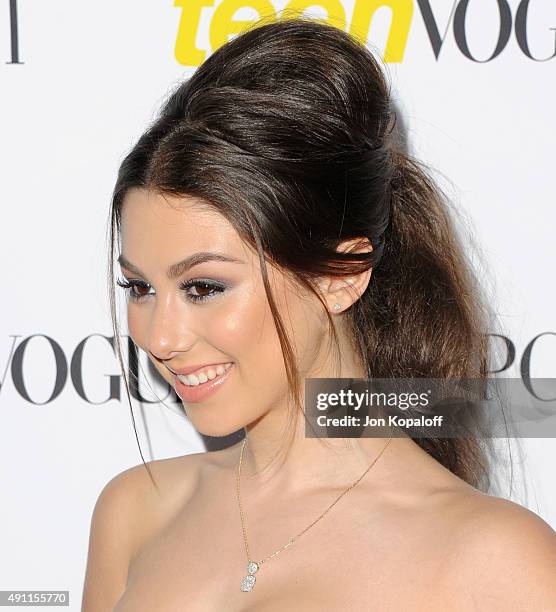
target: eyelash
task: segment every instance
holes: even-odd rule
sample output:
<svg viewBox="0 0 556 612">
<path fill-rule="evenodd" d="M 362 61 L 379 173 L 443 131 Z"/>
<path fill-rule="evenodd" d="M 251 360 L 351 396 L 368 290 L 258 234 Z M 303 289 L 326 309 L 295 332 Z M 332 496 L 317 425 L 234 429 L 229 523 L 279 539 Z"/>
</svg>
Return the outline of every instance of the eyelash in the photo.
<svg viewBox="0 0 556 612">
<path fill-rule="evenodd" d="M 188 295 L 189 299 L 194 302 L 203 302 L 214 298 L 217 294 L 222 293 L 227 289 L 227 286 L 222 283 L 216 283 L 209 280 L 199 279 L 184 282 L 180 284 L 179 289 L 185 291 L 191 287 L 203 286 L 212 289 L 212 293 L 205 296 Z M 150 288 L 150 286 L 147 282 L 131 279 L 117 279 L 117 285 L 125 289 L 129 298 L 134 301 L 140 301 L 149 294 L 146 294 L 142 296 L 135 294 L 133 290 L 135 287 Z"/>
</svg>

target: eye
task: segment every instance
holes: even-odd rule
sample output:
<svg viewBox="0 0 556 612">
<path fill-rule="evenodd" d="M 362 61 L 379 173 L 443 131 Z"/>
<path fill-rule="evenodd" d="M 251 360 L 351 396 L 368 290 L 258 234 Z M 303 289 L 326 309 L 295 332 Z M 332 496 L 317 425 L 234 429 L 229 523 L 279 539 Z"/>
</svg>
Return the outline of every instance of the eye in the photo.
<svg viewBox="0 0 556 612">
<path fill-rule="evenodd" d="M 127 295 L 133 300 L 138 300 L 147 295 L 149 295 L 148 291 L 151 286 L 143 281 L 136 280 L 118 279 L 117 282 L 118 285 L 126 290 Z M 146 292 L 142 292 L 146 290 Z"/>
<path fill-rule="evenodd" d="M 218 282 L 218 283 L 208 280 L 199 279 L 185 282 L 180 285 L 180 289 L 186 291 L 191 288 L 195 288 L 196 294 L 188 293 L 188 297 L 195 302 L 199 302 L 211 299 L 224 292 L 227 288 L 225 284 Z"/>
<path fill-rule="evenodd" d="M 202 302 L 213 298 L 227 289 L 227 285 L 221 282 L 217 282 L 201 279 L 187 281 L 180 284 L 180 290 L 184 291 L 192 302 Z M 137 301 L 149 295 L 154 295 L 148 291 L 152 288 L 148 283 L 135 279 L 118 279 L 116 284 L 125 289 L 130 299 Z M 189 289 L 194 289 L 196 293 L 191 293 Z"/>
</svg>

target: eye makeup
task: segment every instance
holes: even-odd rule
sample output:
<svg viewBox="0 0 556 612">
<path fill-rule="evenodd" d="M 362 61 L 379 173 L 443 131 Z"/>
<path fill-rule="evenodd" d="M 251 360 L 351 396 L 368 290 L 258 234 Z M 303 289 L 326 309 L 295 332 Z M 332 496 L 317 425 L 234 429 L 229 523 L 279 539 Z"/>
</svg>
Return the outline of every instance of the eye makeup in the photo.
<svg viewBox="0 0 556 612">
<path fill-rule="evenodd" d="M 193 279 L 180 283 L 179 289 L 184 292 L 189 300 L 193 302 L 203 302 L 213 299 L 227 290 L 230 286 L 220 281 L 215 281 L 208 279 Z M 117 280 L 117 285 L 126 290 L 126 294 L 132 301 L 141 301 L 146 297 L 154 294 L 149 292 L 151 285 L 142 280 L 121 278 Z M 195 289 L 196 293 L 191 293 L 189 289 Z M 145 294 L 140 292 L 144 290 L 148 291 Z"/>
</svg>

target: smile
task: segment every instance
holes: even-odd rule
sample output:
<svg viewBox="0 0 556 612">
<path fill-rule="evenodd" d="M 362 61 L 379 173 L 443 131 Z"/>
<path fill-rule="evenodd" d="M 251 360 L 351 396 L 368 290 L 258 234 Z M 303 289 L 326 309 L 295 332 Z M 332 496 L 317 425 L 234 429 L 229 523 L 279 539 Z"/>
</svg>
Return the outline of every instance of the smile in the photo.
<svg viewBox="0 0 556 612">
<path fill-rule="evenodd" d="M 233 362 L 216 366 L 211 366 L 198 371 L 194 374 L 182 375 L 175 375 L 175 381 L 174 385 L 176 393 L 186 404 L 202 402 L 213 396 L 219 390 L 223 387 L 233 371 Z"/>
<path fill-rule="evenodd" d="M 232 362 L 224 364 L 220 364 L 217 366 L 211 366 L 201 369 L 194 373 L 186 375 L 178 374 L 176 376 L 180 382 L 187 386 L 197 386 L 213 380 L 224 374 L 231 366 Z"/>
</svg>

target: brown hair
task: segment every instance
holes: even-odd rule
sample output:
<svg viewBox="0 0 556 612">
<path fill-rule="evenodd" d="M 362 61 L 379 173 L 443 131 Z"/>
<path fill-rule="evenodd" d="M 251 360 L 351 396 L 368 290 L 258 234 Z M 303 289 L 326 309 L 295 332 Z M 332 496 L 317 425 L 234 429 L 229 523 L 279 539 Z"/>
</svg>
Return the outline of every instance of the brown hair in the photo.
<svg viewBox="0 0 556 612">
<path fill-rule="evenodd" d="M 143 134 L 121 164 L 113 195 L 111 217 L 110 291 L 115 334 L 118 339 L 113 280 L 114 254 L 124 196 L 132 186 L 153 189 L 160 193 L 198 198 L 225 217 L 259 256 L 263 280 L 283 352 L 289 386 L 297 408 L 301 408 L 301 386 L 292 346 L 273 298 L 266 270 L 268 260 L 320 298 L 336 344 L 337 339 L 328 309 L 312 285 L 317 276 L 354 274 L 374 268 L 368 288 L 343 315 L 355 349 L 370 378 L 485 378 L 488 372 L 489 350 L 487 339 L 488 311 L 451 223 L 446 198 L 423 165 L 403 150 L 395 139 L 396 118 L 388 86 L 378 63 L 366 47 L 338 28 L 300 16 L 278 22 L 257 24 L 218 49 L 169 96 L 154 123 Z M 415 441 L 449 470 L 473 486 L 488 488 L 488 456 L 480 441 L 471 439 L 416 437 Z M 343 240 L 367 237 L 374 249 L 365 253 L 343 253 L 335 250 Z M 297 418 L 299 411 L 293 411 L 289 419 Z"/>
</svg>

